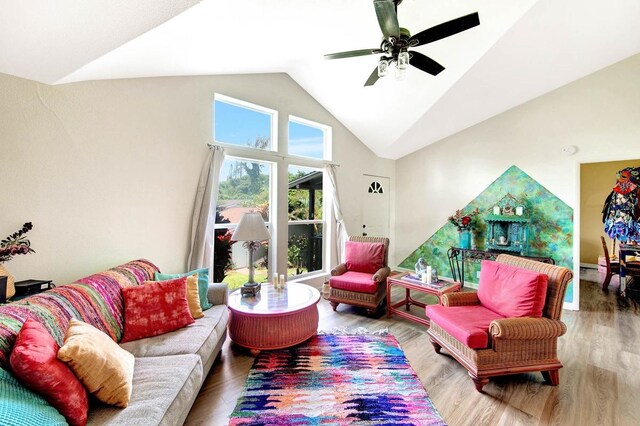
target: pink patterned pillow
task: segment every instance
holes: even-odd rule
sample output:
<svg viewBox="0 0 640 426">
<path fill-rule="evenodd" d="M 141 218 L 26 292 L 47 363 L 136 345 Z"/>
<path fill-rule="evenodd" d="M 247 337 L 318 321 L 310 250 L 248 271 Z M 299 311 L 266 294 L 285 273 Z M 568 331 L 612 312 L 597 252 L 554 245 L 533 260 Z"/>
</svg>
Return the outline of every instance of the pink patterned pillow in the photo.
<svg viewBox="0 0 640 426">
<path fill-rule="evenodd" d="M 187 300 L 187 289 L 186 284 L 187 276 L 176 279 L 158 282 L 146 281 L 141 285 L 122 289 L 125 310 L 124 315 L 125 324 L 122 342 L 130 341 L 162 334 L 179 329 L 193 323 L 194 319 L 190 312 Z"/>
<path fill-rule="evenodd" d="M 383 267 L 384 259 L 384 243 L 369 243 L 363 242 L 347 241 L 345 245 L 345 255 L 347 270 L 352 271 L 369 273 L 373 274 Z"/>
</svg>

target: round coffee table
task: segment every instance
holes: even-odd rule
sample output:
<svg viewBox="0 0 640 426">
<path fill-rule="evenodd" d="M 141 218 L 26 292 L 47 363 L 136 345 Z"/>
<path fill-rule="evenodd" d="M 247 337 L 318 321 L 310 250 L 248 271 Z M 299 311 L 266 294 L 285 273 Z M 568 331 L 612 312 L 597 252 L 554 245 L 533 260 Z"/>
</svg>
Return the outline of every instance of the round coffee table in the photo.
<svg viewBox="0 0 640 426">
<path fill-rule="evenodd" d="M 274 289 L 272 284 L 262 284 L 260 293 L 254 297 L 242 297 L 239 288 L 229 295 L 228 307 L 230 311 L 230 317 L 228 325 L 230 339 L 238 345 L 251 349 L 254 354 L 262 350 L 271 350 L 289 347 L 303 342 L 316 334 L 319 318 L 317 304 L 321 298 L 318 290 L 305 284 L 290 282 L 281 290 Z"/>
</svg>

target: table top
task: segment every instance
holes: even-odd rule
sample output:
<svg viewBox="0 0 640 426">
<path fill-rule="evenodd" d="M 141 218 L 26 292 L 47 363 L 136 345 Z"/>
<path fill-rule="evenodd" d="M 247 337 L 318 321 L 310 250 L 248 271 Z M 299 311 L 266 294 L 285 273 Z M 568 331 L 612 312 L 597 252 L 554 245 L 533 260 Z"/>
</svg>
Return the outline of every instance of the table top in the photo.
<svg viewBox="0 0 640 426">
<path fill-rule="evenodd" d="M 430 293 L 444 293 L 449 292 L 453 289 L 460 289 L 460 282 L 449 282 L 440 280 L 434 283 L 427 284 L 417 280 L 409 278 L 410 273 L 398 273 L 398 274 L 389 276 L 388 279 L 398 284 L 418 290 L 423 290 Z"/>
<path fill-rule="evenodd" d="M 229 296 L 228 307 L 234 311 L 249 314 L 260 315 L 281 314 L 295 312 L 308 307 L 317 303 L 320 298 L 320 294 L 318 290 L 308 285 L 294 282 L 288 282 L 283 290 L 274 289 L 272 284 L 265 283 L 261 284 L 261 291 L 254 297 L 242 297 L 240 288 L 232 292 Z"/>
</svg>

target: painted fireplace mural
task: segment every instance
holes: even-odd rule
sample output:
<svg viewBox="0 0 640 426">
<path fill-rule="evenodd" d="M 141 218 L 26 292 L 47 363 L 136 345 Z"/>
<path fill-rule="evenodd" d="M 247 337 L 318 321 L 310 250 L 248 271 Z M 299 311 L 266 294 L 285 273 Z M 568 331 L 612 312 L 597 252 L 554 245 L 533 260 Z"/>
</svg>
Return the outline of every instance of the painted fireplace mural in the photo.
<svg viewBox="0 0 640 426">
<path fill-rule="evenodd" d="M 477 208 L 480 212 L 473 235 L 473 246 L 480 250 L 486 249 L 486 237 L 487 227 L 486 218 L 490 217 L 496 204 L 508 194 L 521 201 L 529 220 L 528 239 L 528 256 L 552 257 L 556 264 L 573 270 L 573 209 L 516 166 L 511 166 L 472 201 L 468 205 L 461 209 L 463 213 L 469 214 Z M 459 238 L 457 228 L 449 222 L 436 232 L 404 260 L 399 264 L 401 268 L 413 269 L 416 262 L 421 256 L 430 265 L 435 268 L 440 276 L 451 278 L 452 274 L 446 251 L 451 247 L 458 246 Z M 465 282 L 477 282 L 477 274 L 480 269 L 480 263 L 469 262 L 465 263 Z M 569 283 L 565 298 L 566 302 L 573 302 L 573 283 Z"/>
</svg>

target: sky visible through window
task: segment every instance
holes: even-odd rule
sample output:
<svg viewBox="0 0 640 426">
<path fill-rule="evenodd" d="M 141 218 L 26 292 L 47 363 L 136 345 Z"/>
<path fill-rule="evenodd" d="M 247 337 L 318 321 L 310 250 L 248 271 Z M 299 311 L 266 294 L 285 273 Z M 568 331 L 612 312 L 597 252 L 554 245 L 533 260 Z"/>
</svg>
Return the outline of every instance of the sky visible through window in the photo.
<svg viewBox="0 0 640 426">
<path fill-rule="evenodd" d="M 271 118 L 270 114 L 216 100 L 214 108 L 214 141 L 248 147 L 254 146 L 255 141 L 260 138 L 271 138 Z M 270 143 L 266 149 L 271 149 Z"/>
<path fill-rule="evenodd" d="M 317 159 L 324 159 L 324 133 L 322 129 L 295 122 L 296 121 L 289 121 L 289 143 L 288 154 L 302 156 Z"/>
</svg>

